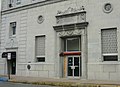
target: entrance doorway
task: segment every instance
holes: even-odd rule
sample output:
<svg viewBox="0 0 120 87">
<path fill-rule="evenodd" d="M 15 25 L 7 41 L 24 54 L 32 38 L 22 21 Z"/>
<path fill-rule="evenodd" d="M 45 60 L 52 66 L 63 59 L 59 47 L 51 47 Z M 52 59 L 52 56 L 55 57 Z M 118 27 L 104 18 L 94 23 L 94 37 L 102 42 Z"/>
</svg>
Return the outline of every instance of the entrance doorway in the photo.
<svg viewBox="0 0 120 87">
<path fill-rule="evenodd" d="M 81 74 L 81 69 L 82 71 L 81 67 L 82 63 L 81 65 L 81 36 L 75 36 L 71 37 L 67 37 L 63 38 L 64 44 L 61 45 L 64 47 L 64 52 L 61 53 L 62 56 L 64 56 L 64 77 L 76 78 L 76 77 L 80 78 Z"/>
<path fill-rule="evenodd" d="M 15 75 L 16 73 L 16 52 L 7 52 L 11 54 L 11 58 L 12 59 L 8 60 L 8 65 L 10 74 Z"/>
<path fill-rule="evenodd" d="M 67 76 L 69 77 L 73 77 L 71 78 L 76 77 L 80 77 L 81 75 L 81 60 L 79 56 L 68 56 L 67 59 Z"/>
<path fill-rule="evenodd" d="M 11 62 L 10 66 L 11 64 L 11 74 L 14 75 L 16 74 L 16 58 L 12 59 L 11 58 L 10 64 Z"/>
</svg>

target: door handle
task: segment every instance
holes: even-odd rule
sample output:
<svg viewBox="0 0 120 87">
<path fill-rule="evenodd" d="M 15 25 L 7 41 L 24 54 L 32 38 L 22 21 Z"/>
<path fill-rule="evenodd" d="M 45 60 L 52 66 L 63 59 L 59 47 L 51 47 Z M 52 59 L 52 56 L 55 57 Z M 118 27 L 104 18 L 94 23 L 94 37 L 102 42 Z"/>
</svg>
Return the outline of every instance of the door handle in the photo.
<svg viewBox="0 0 120 87">
<path fill-rule="evenodd" d="M 74 67 L 78 67 L 80 66 L 76 66 Z"/>
<path fill-rule="evenodd" d="M 71 69 L 75 69 L 75 66 L 71 66 Z"/>
</svg>

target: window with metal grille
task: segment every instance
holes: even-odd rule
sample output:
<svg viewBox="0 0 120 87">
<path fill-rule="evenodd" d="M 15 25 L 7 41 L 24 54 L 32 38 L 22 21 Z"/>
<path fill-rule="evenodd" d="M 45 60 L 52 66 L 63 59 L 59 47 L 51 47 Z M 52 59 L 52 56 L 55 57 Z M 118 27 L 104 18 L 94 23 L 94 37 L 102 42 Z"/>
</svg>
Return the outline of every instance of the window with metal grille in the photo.
<svg viewBox="0 0 120 87">
<path fill-rule="evenodd" d="M 36 49 L 35 47 L 36 51 L 36 61 L 39 62 L 45 62 L 45 36 L 36 36 L 35 41 Z"/>
<path fill-rule="evenodd" d="M 112 28 L 108 29 L 102 29 L 101 32 L 101 39 L 102 49 L 103 61 L 117 61 L 118 59 L 118 52 L 117 47 L 118 49 L 117 44 L 117 29 L 115 28 Z"/>
<path fill-rule="evenodd" d="M 11 24 L 10 22 L 10 36 L 15 36 L 16 34 L 16 22 L 12 22 Z"/>
</svg>

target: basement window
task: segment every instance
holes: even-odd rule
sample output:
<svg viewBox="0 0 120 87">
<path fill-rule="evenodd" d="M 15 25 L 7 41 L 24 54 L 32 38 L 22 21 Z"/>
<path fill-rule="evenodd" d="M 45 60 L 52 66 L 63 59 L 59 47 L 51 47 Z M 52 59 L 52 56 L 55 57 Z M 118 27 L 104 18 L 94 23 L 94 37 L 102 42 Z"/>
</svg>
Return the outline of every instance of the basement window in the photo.
<svg viewBox="0 0 120 87">
<path fill-rule="evenodd" d="M 112 56 L 109 55 L 107 56 L 103 56 L 103 58 L 104 60 L 102 61 L 118 61 L 118 56 L 116 55 L 110 55 Z"/>
<path fill-rule="evenodd" d="M 37 57 L 37 62 L 45 62 L 45 57 Z"/>
</svg>

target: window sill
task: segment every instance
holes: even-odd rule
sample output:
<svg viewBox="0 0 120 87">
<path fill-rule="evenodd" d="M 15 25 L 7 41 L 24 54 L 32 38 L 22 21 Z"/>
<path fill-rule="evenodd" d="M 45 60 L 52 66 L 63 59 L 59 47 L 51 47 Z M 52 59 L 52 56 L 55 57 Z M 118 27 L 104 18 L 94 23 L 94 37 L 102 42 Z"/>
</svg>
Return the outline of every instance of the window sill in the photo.
<svg viewBox="0 0 120 87">
<path fill-rule="evenodd" d="M 114 56 L 119 54 L 117 53 L 106 53 L 108 54 L 103 54 L 103 56 Z"/>
<path fill-rule="evenodd" d="M 112 64 L 115 65 L 119 65 L 120 63 L 119 61 L 102 61 L 104 62 L 100 62 L 99 64 L 107 65 L 111 64 L 110 65 Z"/>
<path fill-rule="evenodd" d="M 36 58 L 46 57 L 44 55 L 42 56 L 36 56 Z"/>
<path fill-rule="evenodd" d="M 42 62 L 35 62 L 33 63 L 29 63 L 32 65 L 54 65 L 54 63 L 50 63 Z"/>
<path fill-rule="evenodd" d="M 9 37 L 11 38 L 16 38 L 16 35 L 12 35 L 12 36 Z"/>
</svg>

